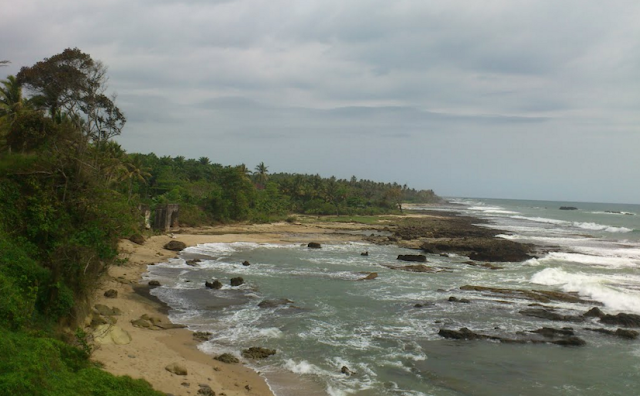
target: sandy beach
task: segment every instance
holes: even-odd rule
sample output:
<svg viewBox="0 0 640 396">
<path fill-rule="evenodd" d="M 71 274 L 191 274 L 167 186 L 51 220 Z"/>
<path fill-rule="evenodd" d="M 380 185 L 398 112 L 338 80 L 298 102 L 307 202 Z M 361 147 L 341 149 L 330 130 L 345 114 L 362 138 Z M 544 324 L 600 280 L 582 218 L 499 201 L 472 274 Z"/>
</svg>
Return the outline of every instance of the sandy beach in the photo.
<svg viewBox="0 0 640 396">
<path fill-rule="evenodd" d="M 184 328 L 155 329 L 135 327 L 132 322 L 144 315 L 167 327 L 171 326 L 167 313 L 167 307 L 148 293 L 150 287 L 141 280 L 148 266 L 177 256 L 177 252 L 164 249 L 164 245 L 172 240 L 184 242 L 187 246 L 213 242 L 304 243 L 309 241 L 326 242 L 354 241 L 359 239 L 358 230 L 382 227 L 348 223 L 324 223 L 302 224 L 277 223 L 261 225 L 241 225 L 195 228 L 184 228 L 173 234 L 149 237 L 142 246 L 123 239 L 119 245 L 121 257 L 127 261 L 119 266 L 112 266 L 96 291 L 93 304 L 103 304 L 111 308 L 118 308 L 121 312 L 115 325 L 129 335 L 130 341 L 112 342 L 109 337 L 102 337 L 101 342 L 96 342 L 92 359 L 104 365 L 104 369 L 116 375 L 125 375 L 146 380 L 157 390 L 174 395 L 197 395 L 201 385 L 207 385 L 218 395 L 273 395 L 264 377 L 241 364 L 227 364 L 219 362 L 197 349 L 198 341 L 194 340 L 192 332 Z M 187 375 L 179 375 L 169 372 L 165 367 L 175 363 L 186 369 Z M 107 290 L 117 290 L 117 297 L 109 298 L 104 295 Z M 93 334 L 97 341 L 102 333 Z"/>
</svg>

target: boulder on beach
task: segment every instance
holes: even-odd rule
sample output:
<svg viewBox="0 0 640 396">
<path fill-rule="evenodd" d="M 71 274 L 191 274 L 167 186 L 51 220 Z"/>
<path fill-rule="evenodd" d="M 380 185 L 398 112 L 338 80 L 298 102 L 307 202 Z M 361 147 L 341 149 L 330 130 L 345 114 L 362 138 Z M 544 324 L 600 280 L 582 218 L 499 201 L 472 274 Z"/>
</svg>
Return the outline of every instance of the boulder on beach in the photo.
<svg viewBox="0 0 640 396">
<path fill-rule="evenodd" d="M 174 374 L 184 376 L 182 375 L 187 375 L 188 373 L 187 369 L 182 365 L 178 363 L 171 363 L 165 367 L 166 370 Z"/>
<path fill-rule="evenodd" d="M 161 286 L 160 282 L 156 280 L 152 280 L 148 282 L 148 285 L 154 287 L 156 287 Z"/>
<path fill-rule="evenodd" d="M 145 243 L 145 239 L 142 235 L 138 234 L 135 234 L 130 237 L 129 238 L 130 241 L 134 243 L 139 245 L 143 245 Z"/>
<path fill-rule="evenodd" d="M 242 351 L 242 356 L 248 359 L 264 359 L 276 354 L 276 350 L 272 349 L 265 348 L 259 347 L 252 347 Z"/>
<path fill-rule="evenodd" d="M 171 241 L 164 245 L 164 249 L 174 251 L 181 251 L 185 249 L 187 247 L 185 243 L 180 241 L 174 240 Z"/>
<path fill-rule="evenodd" d="M 316 242 L 309 242 L 307 246 L 308 248 L 319 249 L 321 248 L 321 244 Z"/>
<path fill-rule="evenodd" d="M 230 285 L 234 287 L 236 287 L 241 285 L 244 283 L 244 279 L 241 277 L 230 278 Z"/>
<path fill-rule="evenodd" d="M 426 256 L 424 255 L 398 255 L 396 260 L 415 262 L 426 262 L 427 260 Z"/>
<path fill-rule="evenodd" d="M 234 364 L 239 363 L 239 359 L 235 356 L 229 353 L 225 353 L 213 358 L 215 360 L 228 364 Z"/>
<path fill-rule="evenodd" d="M 190 266 L 195 266 L 203 260 L 200 259 L 189 259 L 191 260 L 186 260 L 186 262 L 185 263 Z"/>
<path fill-rule="evenodd" d="M 107 324 L 103 324 L 98 326 L 94 331 L 94 341 L 100 344 L 107 345 L 105 344 L 125 345 L 130 343 L 132 339 L 129 333 L 123 329 L 116 325 Z"/>
<path fill-rule="evenodd" d="M 249 266 L 251 265 L 250 262 L 245 260 L 246 261 L 243 261 L 242 265 L 245 266 Z"/>
</svg>

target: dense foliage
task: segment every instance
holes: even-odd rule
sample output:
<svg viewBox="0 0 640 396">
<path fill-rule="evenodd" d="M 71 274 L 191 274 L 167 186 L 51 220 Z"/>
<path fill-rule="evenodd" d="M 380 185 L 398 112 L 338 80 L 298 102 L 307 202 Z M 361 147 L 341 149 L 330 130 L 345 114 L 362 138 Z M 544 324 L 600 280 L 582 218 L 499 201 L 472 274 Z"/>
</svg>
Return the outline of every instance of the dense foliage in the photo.
<svg viewBox="0 0 640 396">
<path fill-rule="evenodd" d="M 90 365 L 86 351 L 55 340 L 64 336 L 60 328 L 75 328 L 82 320 L 83 307 L 101 274 L 117 260 L 117 240 L 142 231 L 140 205 L 180 204 L 181 224 L 196 225 L 235 221 L 268 221 L 284 217 L 292 212 L 335 215 L 374 214 L 400 211 L 402 201 L 434 202 L 440 199 L 431 191 L 418 191 L 396 184 L 378 183 L 367 180 L 324 178 L 317 175 L 269 174 L 267 165 L 260 162 L 253 173 L 245 165 L 227 166 L 213 163 L 207 158 L 159 157 L 154 154 L 128 154 L 112 139 L 120 134 L 126 120 L 113 98 L 106 96 L 106 67 L 78 49 L 69 49 L 41 61 L 0 82 L 0 271 L 0 394 L 95 395 L 145 395 L 154 393 L 146 383 L 125 378 L 115 378 Z"/>
<path fill-rule="evenodd" d="M 419 191 L 393 183 L 381 183 L 368 180 L 323 178 L 318 175 L 310 175 L 279 173 L 269 174 L 268 167 L 262 162 L 252 172 L 244 165 L 234 167 L 211 163 L 208 158 L 188 159 L 181 157 L 158 157 L 154 154 L 132 154 L 127 157 L 149 177 L 143 178 L 131 178 L 131 189 L 141 201 L 150 205 L 173 202 L 181 204 L 181 224 L 197 225 L 206 223 L 249 220 L 254 221 L 268 221 L 280 218 L 290 212 L 324 215 L 382 214 L 401 210 L 401 202 L 420 202 L 425 203 L 438 202 L 440 198 L 430 190 Z"/>
</svg>

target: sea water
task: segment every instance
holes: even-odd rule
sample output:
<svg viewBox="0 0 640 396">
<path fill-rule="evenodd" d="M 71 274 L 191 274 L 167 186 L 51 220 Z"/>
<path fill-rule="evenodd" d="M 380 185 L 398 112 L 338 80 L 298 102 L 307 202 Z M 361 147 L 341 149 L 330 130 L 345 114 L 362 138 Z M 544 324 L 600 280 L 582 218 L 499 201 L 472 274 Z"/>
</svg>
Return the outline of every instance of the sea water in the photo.
<svg viewBox="0 0 640 396">
<path fill-rule="evenodd" d="M 548 247 L 552 252 L 520 263 L 504 263 L 499 271 L 466 265 L 467 257 L 428 255 L 429 264 L 449 270 L 437 273 L 413 273 L 387 269 L 384 264 L 397 264 L 396 256 L 416 252 L 394 246 L 380 246 L 359 242 L 325 245 L 319 250 L 297 245 L 241 243 L 201 245 L 184 250 L 179 258 L 150 267 L 146 278 L 160 280 L 163 286 L 152 292 L 170 306 L 172 321 L 188 325 L 191 330 L 212 332 L 211 339 L 198 347 L 211 355 L 227 352 L 238 355 L 241 350 L 255 345 L 276 349 L 278 354 L 262 362 L 250 363 L 263 374 L 277 396 L 300 395 L 594 395 L 640 395 L 640 341 L 629 341 L 581 329 L 585 327 L 603 327 L 595 318 L 579 324 L 546 321 L 518 314 L 533 301 L 505 297 L 498 299 L 459 288 L 468 285 L 576 292 L 585 299 L 600 302 L 605 313 L 640 312 L 640 206 L 529 201 L 457 199 L 454 206 L 444 206 L 437 209 L 476 216 L 489 222 L 483 226 L 504 230 L 500 237 Z M 453 341 L 438 337 L 438 330 L 466 327 L 478 333 L 516 338 L 515 334 L 546 327 L 572 326 L 588 345 L 578 348 L 533 344 L 516 345 L 485 341 Z M 579 314 L 589 310 L 593 304 L 551 303 L 560 313 Z M 294 302 L 277 308 L 259 308 L 258 303 L 266 299 L 288 299 Z M 226 285 L 220 290 L 205 289 L 204 280 L 218 279 Z M 239 287 L 229 287 L 229 278 L 242 276 L 246 283 Z M 468 305 L 448 301 L 451 296 L 472 300 Z M 204 260 L 194 267 L 187 265 L 185 259 L 197 257 Z M 380 275 L 372 281 L 358 281 L 372 271 Z M 578 211 L 562 211 L 559 206 L 576 206 Z M 344 365 L 355 373 L 349 376 L 340 372 Z"/>
</svg>

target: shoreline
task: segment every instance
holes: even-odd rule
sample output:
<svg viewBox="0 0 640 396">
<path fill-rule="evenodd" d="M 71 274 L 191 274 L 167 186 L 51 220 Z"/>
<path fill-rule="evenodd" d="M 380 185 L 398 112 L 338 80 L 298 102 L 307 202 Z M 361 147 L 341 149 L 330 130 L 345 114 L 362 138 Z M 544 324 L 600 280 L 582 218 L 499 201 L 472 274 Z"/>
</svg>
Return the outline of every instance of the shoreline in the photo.
<svg viewBox="0 0 640 396">
<path fill-rule="evenodd" d="M 153 236 L 147 239 L 143 245 L 138 245 L 128 240 L 121 240 L 119 244 L 120 258 L 128 260 L 124 265 L 111 266 L 95 292 L 92 307 L 99 303 L 123 312 L 114 318 L 118 320 L 113 327 L 118 327 L 130 335 L 130 342 L 119 345 L 108 340 L 104 343 L 98 342 L 100 332 L 94 331 L 94 350 L 91 359 L 103 365 L 103 369 L 115 375 L 125 375 L 146 380 L 156 390 L 177 396 L 196 394 L 200 384 L 207 384 L 217 395 L 238 396 L 242 395 L 275 396 L 266 379 L 258 372 L 242 364 L 227 364 L 219 362 L 197 348 L 200 341 L 194 339 L 193 332 L 185 328 L 170 328 L 162 330 L 135 327 L 131 322 L 145 315 L 171 327 L 168 315 L 171 307 L 150 293 L 151 287 L 142 281 L 148 266 L 177 257 L 180 252 L 166 250 L 162 247 L 171 240 L 184 242 L 187 247 L 205 243 L 255 242 L 260 243 L 305 243 L 312 240 L 324 243 L 359 240 L 363 237 L 349 232 L 375 229 L 383 226 L 346 223 L 326 223 L 302 224 L 275 223 L 271 224 L 238 225 L 194 228 L 182 228 L 174 234 Z M 187 369 L 187 375 L 179 375 L 168 372 L 165 367 L 175 362 Z M 109 290 L 117 290 L 117 298 L 108 298 L 103 294 Z M 90 325 L 91 314 L 85 324 Z"/>
</svg>

